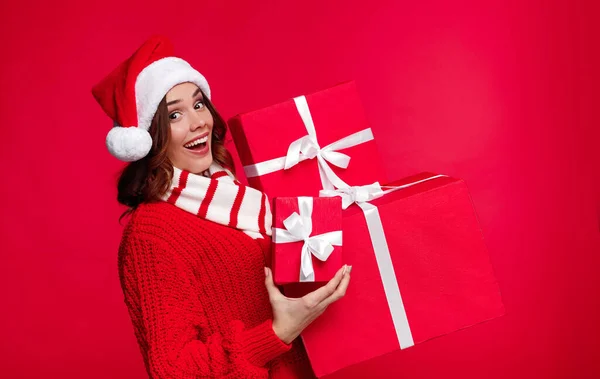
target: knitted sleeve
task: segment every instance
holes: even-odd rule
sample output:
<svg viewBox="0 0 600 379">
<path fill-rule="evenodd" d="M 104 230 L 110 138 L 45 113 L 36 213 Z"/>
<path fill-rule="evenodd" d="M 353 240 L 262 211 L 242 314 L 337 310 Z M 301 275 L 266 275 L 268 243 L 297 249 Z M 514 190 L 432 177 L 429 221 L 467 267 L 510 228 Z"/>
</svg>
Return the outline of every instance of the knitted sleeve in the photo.
<svg viewBox="0 0 600 379">
<path fill-rule="evenodd" d="M 272 320 L 268 320 L 257 326 L 245 328 L 241 321 L 232 322 L 224 333 L 207 334 L 207 323 L 194 287 L 193 274 L 186 264 L 162 243 L 138 238 L 129 238 L 121 245 L 119 257 L 120 277 L 126 303 L 145 364 L 150 378 L 268 378 L 266 363 L 292 348 L 277 337 L 272 328 Z"/>
</svg>

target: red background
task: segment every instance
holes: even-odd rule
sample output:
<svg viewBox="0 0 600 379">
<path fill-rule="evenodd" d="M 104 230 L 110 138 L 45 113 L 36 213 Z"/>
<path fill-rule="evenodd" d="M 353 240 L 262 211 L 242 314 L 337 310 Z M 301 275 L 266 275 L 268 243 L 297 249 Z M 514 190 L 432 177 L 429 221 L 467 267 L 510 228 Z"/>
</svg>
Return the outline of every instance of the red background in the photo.
<svg viewBox="0 0 600 379">
<path fill-rule="evenodd" d="M 145 373 L 119 287 L 115 260 L 121 229 L 116 219 L 122 210 L 116 203 L 115 179 L 121 164 L 107 153 L 103 143 L 111 123 L 92 99 L 89 88 L 154 32 L 172 37 L 180 54 L 206 75 L 214 91 L 213 100 L 225 117 L 355 78 L 392 180 L 427 169 L 466 179 L 477 208 L 508 313 L 505 317 L 405 350 L 390 377 L 417 378 L 449 377 L 476 378 L 586 378 L 599 377 L 600 301 L 599 163 L 597 122 L 598 84 L 597 12 L 591 1 L 504 1 L 492 2 L 304 1 L 178 1 L 171 4 L 155 1 L 104 1 L 96 4 L 78 1 L 46 2 L 3 2 L 0 9 L 0 33 L 4 47 L 0 67 L 2 130 L 0 149 L 2 196 L 0 284 L 3 289 L 0 317 L 0 371 L 5 378 L 144 378 Z M 385 368 L 375 364 L 357 373 L 357 377 L 385 377 Z"/>
</svg>

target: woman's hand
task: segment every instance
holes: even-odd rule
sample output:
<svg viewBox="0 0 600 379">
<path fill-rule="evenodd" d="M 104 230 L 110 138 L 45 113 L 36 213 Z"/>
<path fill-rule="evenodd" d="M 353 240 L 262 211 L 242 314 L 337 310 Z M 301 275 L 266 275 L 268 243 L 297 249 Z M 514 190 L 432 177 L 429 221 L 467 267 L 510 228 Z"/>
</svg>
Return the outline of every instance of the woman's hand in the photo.
<svg viewBox="0 0 600 379">
<path fill-rule="evenodd" d="M 265 267 L 265 284 L 268 291 L 273 313 L 273 328 L 275 333 L 284 343 L 289 344 L 313 321 L 324 312 L 329 305 L 343 297 L 349 284 L 351 267 L 344 265 L 326 285 L 300 298 L 289 298 L 283 295 L 273 282 L 273 277 L 270 269 Z"/>
</svg>

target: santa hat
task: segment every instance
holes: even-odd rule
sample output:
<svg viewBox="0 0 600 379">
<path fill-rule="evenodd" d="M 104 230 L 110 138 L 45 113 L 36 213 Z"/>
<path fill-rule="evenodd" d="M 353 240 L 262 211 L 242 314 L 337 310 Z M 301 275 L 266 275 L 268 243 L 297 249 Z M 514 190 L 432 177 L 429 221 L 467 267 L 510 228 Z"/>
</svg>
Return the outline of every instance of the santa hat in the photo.
<svg viewBox="0 0 600 379">
<path fill-rule="evenodd" d="M 206 97 L 210 100 L 210 88 L 205 77 L 193 68 L 184 60 L 173 55 L 173 47 L 169 40 L 160 36 L 155 36 L 146 41 L 136 52 L 93 88 L 92 92 L 95 98 L 109 117 L 114 121 L 114 126 L 107 135 L 106 144 L 110 153 L 118 159 L 128 162 L 136 161 L 146 156 L 152 147 L 152 140 L 148 131 L 159 104 L 169 90 L 180 83 L 189 82 L 196 84 L 203 92 Z"/>
</svg>

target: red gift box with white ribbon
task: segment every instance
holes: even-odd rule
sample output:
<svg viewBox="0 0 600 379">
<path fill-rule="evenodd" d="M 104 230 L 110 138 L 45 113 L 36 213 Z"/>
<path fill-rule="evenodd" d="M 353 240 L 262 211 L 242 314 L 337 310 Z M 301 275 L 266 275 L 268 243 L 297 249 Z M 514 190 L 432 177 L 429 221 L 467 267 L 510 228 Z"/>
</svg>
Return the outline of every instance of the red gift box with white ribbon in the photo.
<svg viewBox="0 0 600 379">
<path fill-rule="evenodd" d="M 342 200 L 338 197 L 327 198 L 299 197 L 280 197 L 273 200 L 272 265 L 275 284 L 283 284 L 303 282 L 325 282 L 331 280 L 342 265 Z"/>
<path fill-rule="evenodd" d="M 381 187 L 377 184 L 334 191 L 322 191 L 322 196 L 341 196 L 345 210 L 343 214 L 344 252 L 344 263 L 352 265 L 352 278 L 345 297 L 332 305 L 301 334 L 314 372 L 321 377 L 376 357 L 385 356 L 384 361 L 395 364 L 395 354 L 400 354 L 402 350 L 425 341 L 502 315 L 504 308 L 476 214 L 467 188 L 463 180 L 426 173 Z M 286 286 L 286 296 L 298 296 L 309 290 L 300 286 Z"/>
<path fill-rule="evenodd" d="M 263 191 L 271 198 L 279 197 L 318 196 L 319 190 L 345 187 L 349 184 L 362 184 L 386 180 L 374 135 L 368 123 L 354 82 L 347 82 L 322 91 L 298 97 L 258 110 L 241 114 L 229 120 L 228 124 L 250 186 Z"/>
</svg>

